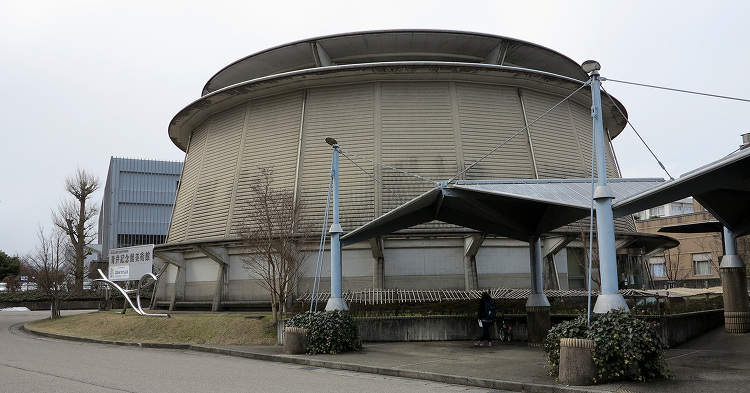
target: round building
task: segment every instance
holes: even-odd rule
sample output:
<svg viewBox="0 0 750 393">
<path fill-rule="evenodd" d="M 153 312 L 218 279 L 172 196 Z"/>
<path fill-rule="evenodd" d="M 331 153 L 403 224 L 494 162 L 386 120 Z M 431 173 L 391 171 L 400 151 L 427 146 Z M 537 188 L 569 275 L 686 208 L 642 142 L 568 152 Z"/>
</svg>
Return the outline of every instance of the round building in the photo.
<svg viewBox="0 0 750 393">
<path fill-rule="evenodd" d="M 591 177 L 592 122 L 590 90 L 580 88 L 589 78 L 578 63 L 557 52 L 532 43 L 494 35 L 454 31 L 400 30 L 350 33 L 303 40 L 264 50 L 232 63 L 210 78 L 203 89 L 201 97 L 176 114 L 169 125 L 169 137 L 187 153 L 166 244 L 156 246 L 157 256 L 170 264 L 156 295 L 160 305 L 212 304 L 213 308 L 267 301 L 267 294 L 242 265 L 243 248 L 234 229 L 242 221 L 250 183 L 259 167 L 274 167 L 274 185 L 286 187 L 307 203 L 307 217 L 322 223 L 328 191 L 332 150 L 324 138 L 335 137 L 345 152 L 340 169 L 341 224 L 345 232 L 353 230 L 455 176 L 463 180 L 508 179 L 566 179 Z M 454 289 L 506 287 L 529 288 L 528 244 L 447 224 L 434 222 L 349 246 L 343 249 L 343 289 L 388 288 L 411 289 Z M 562 289 L 582 287 L 583 273 L 576 260 L 582 246 L 570 241 L 565 246 L 547 250 L 552 270 L 549 280 Z M 610 142 L 624 129 L 626 111 L 620 103 L 605 95 L 603 120 Z M 298 291 L 312 290 L 315 257 L 306 260 L 306 275 Z M 636 236 L 633 220 L 623 219 L 616 223 L 617 236 Z M 621 177 L 609 142 L 606 155 L 609 177 Z M 620 252 L 631 257 L 644 252 L 623 248 Z M 572 226 L 559 230 L 569 235 L 578 229 Z M 483 156 L 502 143 L 501 147 L 482 160 Z M 325 264 L 322 288 L 327 289 Z"/>
</svg>

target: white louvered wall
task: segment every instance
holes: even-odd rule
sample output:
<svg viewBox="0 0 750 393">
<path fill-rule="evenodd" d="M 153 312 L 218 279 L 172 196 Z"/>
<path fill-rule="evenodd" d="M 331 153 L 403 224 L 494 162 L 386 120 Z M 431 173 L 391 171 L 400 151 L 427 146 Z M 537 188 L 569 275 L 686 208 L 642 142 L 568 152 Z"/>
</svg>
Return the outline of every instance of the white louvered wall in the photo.
<svg viewBox="0 0 750 393">
<path fill-rule="evenodd" d="M 523 95 L 528 122 L 533 124 L 529 127 L 533 145 L 534 156 L 536 160 L 539 178 L 577 178 L 586 173 L 583 159 L 580 155 L 575 133 L 570 116 L 567 101 L 540 118 L 547 111 L 560 102 L 562 98 L 525 89 Z"/>
<path fill-rule="evenodd" d="M 194 201 L 190 223 L 186 236 L 191 239 L 217 238 L 225 236 L 227 217 L 233 192 L 237 161 L 247 105 L 240 105 L 213 116 L 209 126 L 202 166 L 196 189 L 196 197 Z"/>
<path fill-rule="evenodd" d="M 231 216 L 226 229 L 228 236 L 233 236 L 236 225 L 241 224 L 246 215 L 248 201 L 251 196 L 248 187 L 261 167 L 268 167 L 273 169 L 274 175 L 272 186 L 293 189 L 296 170 L 296 166 L 303 98 L 302 92 L 296 92 L 250 102 L 247 109 L 248 122 L 245 128 L 245 136 L 241 154 L 237 158 L 240 163 L 236 186 L 234 190 L 235 196 L 231 210 Z"/>
<path fill-rule="evenodd" d="M 322 222 L 330 180 L 330 174 L 333 149 L 324 141 L 328 136 L 337 139 L 344 150 L 349 150 L 372 161 L 374 149 L 374 84 L 356 85 L 309 90 L 306 111 L 304 131 L 304 146 L 302 154 L 302 171 L 300 193 L 309 208 L 308 218 Z M 351 230 L 362 224 L 375 218 L 374 197 L 377 184 L 341 154 L 340 159 L 340 224 L 347 230 Z M 355 162 L 369 173 L 373 173 L 373 163 L 352 157 Z"/>
<path fill-rule="evenodd" d="M 209 121 L 206 121 L 196 128 L 191 137 L 190 144 L 184 165 L 174 209 L 167 240 L 168 243 L 181 242 L 187 240 L 187 230 L 189 226 L 193 203 L 196 196 L 196 189 L 203 161 L 205 147 L 205 143 L 207 138 Z"/>
<path fill-rule="evenodd" d="M 525 125 L 517 87 L 463 82 L 383 81 L 317 88 L 256 99 L 216 114 L 193 131 L 168 241 L 177 242 L 233 236 L 233 227 L 241 221 L 248 198 L 248 185 L 259 166 L 274 166 L 276 186 L 292 189 L 295 184 L 301 121 L 303 121 L 301 163 L 297 190 L 308 206 L 307 218 L 322 223 L 330 175 L 332 148 L 324 142 L 326 137 L 335 137 L 345 150 L 436 181 L 447 180 L 522 129 Z M 591 120 L 588 107 L 568 101 L 530 127 L 540 178 L 578 178 L 590 176 Z M 341 156 L 341 223 L 345 230 L 351 230 L 402 204 L 393 191 L 407 201 L 436 185 L 353 157 L 361 169 Z M 462 177 L 468 179 L 515 179 L 534 178 L 526 131 L 523 131 Z M 522 92 L 528 120 L 532 121 L 560 101 L 560 97 L 526 89 Z M 609 176 L 616 176 L 612 152 L 607 151 Z M 388 190 L 384 190 L 362 170 L 379 175 Z M 431 224 L 419 228 L 444 231 L 450 226 Z"/>
<path fill-rule="evenodd" d="M 447 180 L 458 172 L 450 92 L 448 83 L 418 82 L 414 83 L 382 83 L 381 116 L 382 127 L 381 132 L 382 160 L 386 164 L 434 181 Z M 384 168 L 382 176 L 384 184 L 407 201 L 434 187 L 433 183 Z M 383 211 L 387 212 L 402 204 L 401 200 L 389 193 L 383 193 Z"/>
<path fill-rule="evenodd" d="M 531 179 L 533 175 L 526 132 L 522 130 L 524 126 L 523 115 L 520 109 L 520 102 L 515 88 L 468 84 L 456 84 L 465 167 L 484 157 L 490 150 L 505 142 L 505 144 L 467 172 L 464 178 L 469 180 L 510 179 Z"/>
</svg>

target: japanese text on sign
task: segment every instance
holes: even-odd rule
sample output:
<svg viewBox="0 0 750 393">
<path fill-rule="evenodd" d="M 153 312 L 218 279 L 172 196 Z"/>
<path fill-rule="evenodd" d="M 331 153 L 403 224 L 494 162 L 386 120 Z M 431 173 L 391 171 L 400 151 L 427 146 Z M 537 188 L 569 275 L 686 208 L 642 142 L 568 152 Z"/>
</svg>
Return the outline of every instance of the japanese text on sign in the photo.
<svg viewBox="0 0 750 393">
<path fill-rule="evenodd" d="M 108 278 L 113 281 L 134 280 L 138 280 L 145 274 L 152 272 L 153 258 L 153 252 L 154 244 L 145 245 L 122 248 L 111 249 L 109 253 L 109 273 Z"/>
</svg>

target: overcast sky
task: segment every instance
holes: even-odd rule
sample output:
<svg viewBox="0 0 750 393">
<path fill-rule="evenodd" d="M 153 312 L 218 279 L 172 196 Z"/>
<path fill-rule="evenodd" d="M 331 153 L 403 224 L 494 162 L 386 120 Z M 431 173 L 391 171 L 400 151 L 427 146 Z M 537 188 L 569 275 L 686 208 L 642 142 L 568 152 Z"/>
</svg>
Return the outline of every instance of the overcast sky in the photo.
<svg viewBox="0 0 750 393">
<path fill-rule="evenodd" d="M 184 155 L 168 139 L 167 126 L 177 112 L 200 96 L 201 88 L 212 75 L 235 60 L 270 47 L 312 37 L 356 31 L 409 28 L 427 28 L 472 31 L 511 37 L 546 46 L 579 62 L 592 58 L 602 63 L 602 77 L 750 99 L 747 41 L 750 37 L 750 1 L 406 1 L 236 1 L 0 0 L 0 222 L 0 250 L 10 254 L 24 254 L 35 248 L 37 227 L 51 228 L 50 212 L 64 196 L 64 178 L 80 167 L 97 174 L 104 185 L 110 156 L 181 161 Z M 603 87 L 625 105 L 632 123 L 674 177 L 733 152 L 741 142 L 741 134 L 750 132 L 744 114 L 750 113 L 750 103 L 677 93 L 608 82 Z M 667 177 L 630 128 L 613 142 L 624 177 Z"/>
</svg>

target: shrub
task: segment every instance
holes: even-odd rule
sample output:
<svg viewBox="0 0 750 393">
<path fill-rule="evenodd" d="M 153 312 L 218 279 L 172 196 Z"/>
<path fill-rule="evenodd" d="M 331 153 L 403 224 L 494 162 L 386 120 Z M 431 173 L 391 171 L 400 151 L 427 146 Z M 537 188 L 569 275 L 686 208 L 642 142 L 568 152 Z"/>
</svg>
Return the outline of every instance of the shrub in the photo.
<svg viewBox="0 0 750 393">
<path fill-rule="evenodd" d="M 559 372 L 560 338 L 578 338 L 589 339 L 594 342 L 592 357 L 597 369 L 597 376 L 593 382 L 602 382 L 621 379 L 644 381 L 659 377 L 670 377 L 663 355 L 663 346 L 654 325 L 638 319 L 633 315 L 623 310 L 615 310 L 607 313 L 592 315 L 591 325 L 587 327 L 586 318 L 582 316 L 559 324 L 551 329 L 543 344 L 551 368 L 550 375 L 557 377 Z"/>
<path fill-rule="evenodd" d="M 307 312 L 298 314 L 286 321 L 286 326 L 299 327 L 307 329 L 307 337 L 308 341 L 307 354 L 327 353 L 334 354 L 351 350 L 357 350 L 361 349 L 361 343 L 358 331 L 355 323 L 350 314 L 344 311 L 337 310 L 335 311 L 313 312 Z"/>
<path fill-rule="evenodd" d="M 44 301 L 48 300 L 47 296 L 41 290 L 34 290 L 30 291 L 24 291 L 0 293 L 0 302 L 6 302 L 10 303 L 17 302 L 25 302 Z M 96 291 L 82 291 L 84 292 L 72 293 L 64 300 L 95 300 L 100 298 L 102 296 Z"/>
</svg>

